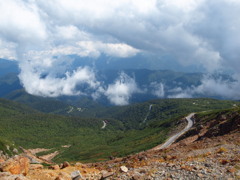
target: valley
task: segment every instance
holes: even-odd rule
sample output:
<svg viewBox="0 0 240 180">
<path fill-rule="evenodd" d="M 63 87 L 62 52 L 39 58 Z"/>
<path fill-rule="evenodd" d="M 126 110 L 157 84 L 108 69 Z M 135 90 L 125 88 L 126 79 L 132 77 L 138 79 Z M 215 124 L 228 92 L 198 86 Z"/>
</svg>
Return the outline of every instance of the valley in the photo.
<svg viewBox="0 0 240 180">
<path fill-rule="evenodd" d="M 75 161 L 90 162 L 106 160 L 110 157 L 119 157 L 149 149 L 154 147 L 163 142 L 179 124 L 184 123 L 184 119 L 180 120 L 190 113 L 204 111 L 211 109 L 224 109 L 233 107 L 239 102 L 231 101 L 223 101 L 211 99 L 174 99 L 156 100 L 127 106 L 99 108 L 98 110 L 94 109 L 94 114 L 87 117 L 83 110 L 83 116 L 68 116 L 42 113 L 37 110 L 21 104 L 7 100 L 1 99 L 0 104 L 0 119 L 1 127 L 0 135 L 10 141 L 26 149 L 33 148 L 48 148 L 52 150 L 40 154 L 42 155 L 57 151 L 60 153 L 53 159 L 54 162 L 71 161 Z M 61 147 L 67 144 L 71 146 L 68 148 Z M 147 121 L 144 121 L 147 115 Z M 151 106 L 151 111 L 148 110 Z"/>
<path fill-rule="evenodd" d="M 223 176 L 227 178 L 239 177 L 239 168 L 240 120 L 240 116 L 239 103 L 235 101 L 223 101 L 211 99 L 182 99 L 164 100 L 156 100 L 140 104 L 132 105 L 125 107 L 118 107 L 118 112 L 114 106 L 115 111 L 107 119 L 70 117 L 51 114 L 44 114 L 28 107 L 8 100 L 1 99 L 1 116 L 0 121 L 2 125 L 0 133 L 7 140 L 2 142 L 3 153 L 7 155 L 6 160 L 14 154 L 18 154 L 23 152 L 24 156 L 30 157 L 30 169 L 24 178 L 37 179 L 54 179 L 56 178 L 71 179 L 71 174 L 79 172 L 82 179 L 146 179 L 159 179 L 184 177 L 185 179 L 220 178 Z M 132 118 L 131 113 L 135 113 L 139 108 L 142 112 L 145 108 L 144 116 L 140 115 L 135 119 L 133 124 L 129 124 L 119 117 Z M 142 123 L 147 113 L 149 117 L 147 122 Z M 7 148 L 6 141 L 12 146 L 14 141 L 14 147 Z M 174 140 L 163 143 L 169 137 Z M 63 162 L 71 162 L 63 166 Z M 151 113 L 148 112 L 151 105 Z M 198 103 L 197 107 L 192 105 Z M 102 113 L 100 117 L 105 117 Z M 188 121 L 186 123 L 185 116 Z"/>
</svg>

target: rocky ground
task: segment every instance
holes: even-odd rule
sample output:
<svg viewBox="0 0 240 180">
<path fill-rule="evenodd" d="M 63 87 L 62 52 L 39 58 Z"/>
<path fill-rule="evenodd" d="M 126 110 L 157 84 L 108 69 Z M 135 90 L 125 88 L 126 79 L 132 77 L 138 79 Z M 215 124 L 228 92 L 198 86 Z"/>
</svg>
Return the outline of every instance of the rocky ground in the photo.
<svg viewBox="0 0 240 180">
<path fill-rule="evenodd" d="M 0 169 L 5 172 L 0 173 L 0 179 L 13 179 L 22 180 L 26 179 L 41 180 L 57 180 L 100 179 L 139 180 L 164 179 L 164 180 L 179 179 L 185 180 L 188 179 L 224 179 L 229 180 L 236 179 L 240 179 L 240 114 L 236 114 L 229 121 L 230 117 L 219 116 L 218 119 L 214 119 L 200 124 L 197 122 L 195 126 L 175 143 L 166 149 L 160 150 L 150 150 L 122 158 L 114 158 L 111 160 L 103 162 L 84 164 L 80 163 L 71 163 L 65 162 L 61 164 L 52 164 L 47 167 L 40 164 L 30 164 L 31 160 L 23 154 L 14 158 L 0 161 L 1 163 Z M 19 175 L 12 175 L 14 174 L 21 174 Z"/>
</svg>

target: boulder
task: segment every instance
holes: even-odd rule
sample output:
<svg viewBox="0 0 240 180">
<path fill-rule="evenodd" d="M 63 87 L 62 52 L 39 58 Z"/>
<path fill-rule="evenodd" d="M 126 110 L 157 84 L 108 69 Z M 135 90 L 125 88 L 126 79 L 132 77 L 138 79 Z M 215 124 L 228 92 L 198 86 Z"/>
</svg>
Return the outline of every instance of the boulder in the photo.
<svg viewBox="0 0 240 180">
<path fill-rule="evenodd" d="M 27 174 L 29 170 L 29 159 L 25 157 L 21 156 L 13 156 L 15 157 L 11 158 L 6 161 L 2 163 L 1 162 L 0 169 L 3 172 L 10 172 L 12 174 L 20 174 L 27 175 Z"/>
<path fill-rule="evenodd" d="M 29 179 L 21 174 L 19 175 L 12 175 L 11 173 L 7 172 L 0 172 L 0 179 L 3 180 L 29 180 Z"/>
<path fill-rule="evenodd" d="M 71 174 L 71 178 L 75 180 L 80 179 L 82 179 L 82 175 L 81 175 L 80 171 L 76 170 L 78 171 L 73 171 Z"/>
<path fill-rule="evenodd" d="M 66 161 L 65 161 L 62 166 L 62 169 L 70 166 L 70 164 Z"/>
<path fill-rule="evenodd" d="M 60 172 L 56 178 L 54 179 L 57 180 L 72 180 L 71 176 L 67 173 L 65 172 Z"/>
</svg>

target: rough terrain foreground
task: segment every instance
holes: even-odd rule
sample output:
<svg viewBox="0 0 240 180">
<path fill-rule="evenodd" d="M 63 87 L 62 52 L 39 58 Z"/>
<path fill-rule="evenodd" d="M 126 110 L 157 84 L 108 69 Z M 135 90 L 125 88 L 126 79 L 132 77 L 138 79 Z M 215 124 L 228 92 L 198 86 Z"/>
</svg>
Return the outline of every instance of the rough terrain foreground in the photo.
<svg viewBox="0 0 240 180">
<path fill-rule="evenodd" d="M 157 150 L 150 150 L 122 158 L 117 158 L 104 162 L 84 164 L 78 163 L 70 163 L 65 162 L 61 164 L 54 164 L 49 167 L 44 167 L 40 164 L 31 164 L 28 172 L 26 176 L 20 175 L 18 179 L 60 180 L 81 179 L 117 179 L 121 180 L 128 179 L 136 180 L 147 179 L 183 179 L 224 179 L 228 180 L 235 179 L 240 179 L 240 115 L 239 111 L 234 112 L 217 113 L 214 117 L 208 115 L 200 117 L 196 115 L 195 120 L 196 122 L 192 128 L 178 139 L 176 143 L 165 149 Z M 11 179 L 16 179 L 16 175 Z"/>
</svg>

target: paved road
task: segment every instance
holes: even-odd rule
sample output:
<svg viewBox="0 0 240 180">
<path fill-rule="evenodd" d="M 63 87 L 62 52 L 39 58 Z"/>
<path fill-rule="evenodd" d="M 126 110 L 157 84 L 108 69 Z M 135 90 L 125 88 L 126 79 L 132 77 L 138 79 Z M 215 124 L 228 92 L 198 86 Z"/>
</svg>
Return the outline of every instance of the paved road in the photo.
<svg viewBox="0 0 240 180">
<path fill-rule="evenodd" d="M 182 135 L 190 129 L 193 125 L 192 117 L 193 117 L 195 113 L 193 113 L 189 114 L 186 118 L 186 119 L 188 122 L 187 126 L 181 131 L 178 133 L 169 138 L 164 144 L 159 147 L 153 148 L 157 150 L 159 149 L 163 149 L 168 147 L 173 143 L 177 140 L 176 139 Z"/>
<path fill-rule="evenodd" d="M 105 125 L 107 125 L 105 121 L 101 121 L 103 122 L 103 126 L 100 128 L 103 129 L 107 126 Z"/>
<path fill-rule="evenodd" d="M 148 111 L 146 116 L 142 123 L 145 123 L 149 115 L 152 108 L 152 104 L 150 104 L 149 107 L 149 111 Z"/>
</svg>

